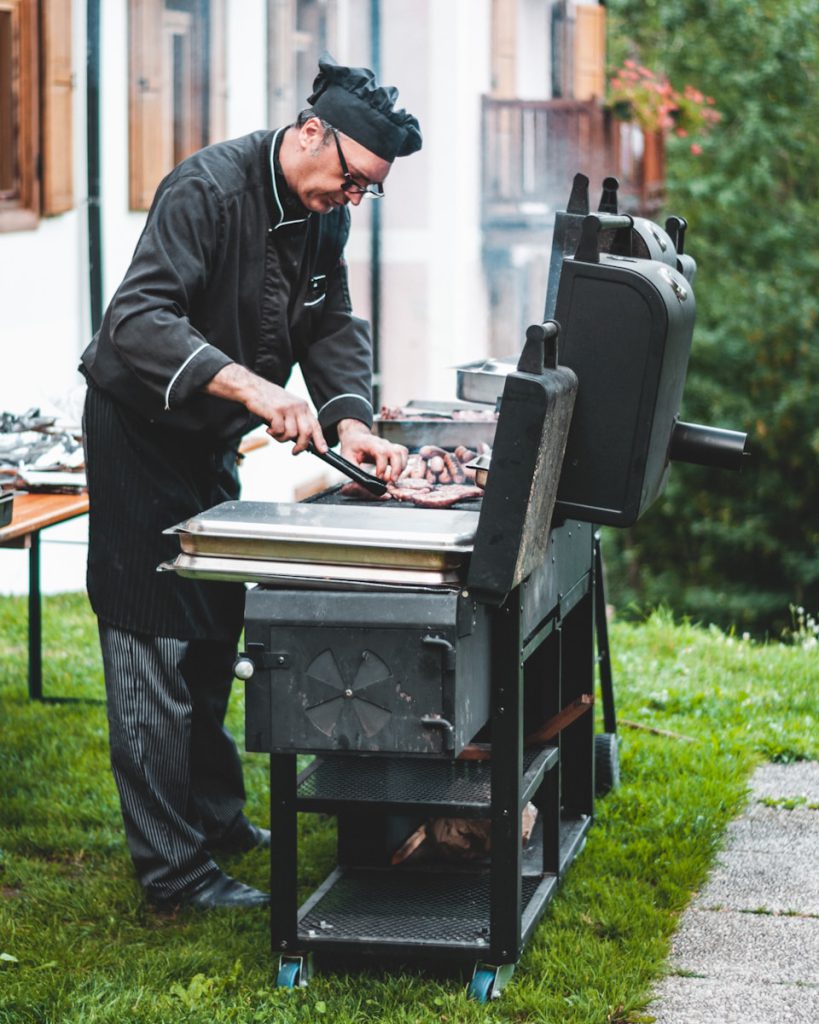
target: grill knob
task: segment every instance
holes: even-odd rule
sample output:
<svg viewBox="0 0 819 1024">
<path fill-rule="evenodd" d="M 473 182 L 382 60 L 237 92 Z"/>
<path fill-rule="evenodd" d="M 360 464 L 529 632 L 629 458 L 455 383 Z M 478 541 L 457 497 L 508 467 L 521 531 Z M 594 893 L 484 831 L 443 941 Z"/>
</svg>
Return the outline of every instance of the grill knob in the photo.
<svg viewBox="0 0 819 1024">
<path fill-rule="evenodd" d="M 240 680 L 249 680 L 253 675 L 255 670 L 255 666 L 252 660 L 246 656 L 240 656 L 235 662 L 233 668 L 234 676 Z"/>
</svg>

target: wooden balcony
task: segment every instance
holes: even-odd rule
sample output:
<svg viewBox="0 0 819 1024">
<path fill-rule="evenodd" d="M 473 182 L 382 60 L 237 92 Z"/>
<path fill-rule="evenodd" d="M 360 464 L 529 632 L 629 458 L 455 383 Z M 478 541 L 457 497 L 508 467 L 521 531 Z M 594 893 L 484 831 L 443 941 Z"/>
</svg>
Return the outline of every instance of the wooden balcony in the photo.
<svg viewBox="0 0 819 1024">
<path fill-rule="evenodd" d="M 604 177 L 613 175 L 620 181 L 619 210 L 652 217 L 662 204 L 664 185 L 664 149 L 662 137 L 647 136 L 635 125 L 616 120 L 596 101 L 496 99 L 484 96 L 482 103 L 482 225 L 485 231 L 495 234 L 501 245 L 506 235 L 550 226 L 555 210 L 565 208 L 574 175 L 580 171 L 590 178 L 593 209 Z"/>
</svg>

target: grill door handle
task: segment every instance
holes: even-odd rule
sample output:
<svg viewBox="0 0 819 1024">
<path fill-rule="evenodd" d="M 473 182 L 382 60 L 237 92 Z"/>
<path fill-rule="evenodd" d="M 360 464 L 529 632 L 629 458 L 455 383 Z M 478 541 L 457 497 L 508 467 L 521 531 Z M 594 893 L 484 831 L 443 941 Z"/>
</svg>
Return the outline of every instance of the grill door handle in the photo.
<svg viewBox="0 0 819 1024">
<path fill-rule="evenodd" d="M 456 667 L 456 648 L 444 637 L 430 635 L 422 637 L 422 643 L 429 646 L 436 646 L 443 649 L 443 660 L 444 666 L 447 671 L 454 672 Z"/>
<path fill-rule="evenodd" d="M 433 715 L 425 715 L 420 720 L 421 724 L 427 727 L 435 727 L 443 729 L 451 736 L 455 732 L 453 724 L 444 718 Z"/>
</svg>

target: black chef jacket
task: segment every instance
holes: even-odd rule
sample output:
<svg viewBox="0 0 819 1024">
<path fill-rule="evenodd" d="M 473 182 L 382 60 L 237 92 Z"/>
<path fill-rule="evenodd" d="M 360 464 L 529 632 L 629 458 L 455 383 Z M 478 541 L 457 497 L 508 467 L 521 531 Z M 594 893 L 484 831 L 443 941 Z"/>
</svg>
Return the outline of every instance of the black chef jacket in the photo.
<svg viewBox="0 0 819 1024">
<path fill-rule="evenodd" d="M 82 356 L 81 369 L 89 381 L 86 417 L 89 491 L 91 500 L 88 586 L 93 608 L 104 621 L 141 633 L 181 637 L 235 638 L 241 623 L 244 586 L 183 579 L 174 573 L 156 574 L 156 566 L 179 551 L 178 541 L 161 531 L 225 499 L 239 496 L 233 465 L 240 437 L 259 423 L 242 405 L 205 394 L 201 389 L 222 367 L 234 361 L 283 386 L 298 361 L 328 440 L 335 441 L 335 423 L 349 416 L 371 425 L 371 348 L 367 324 L 352 314 L 342 252 L 349 228 L 349 211 L 343 207 L 324 215 L 310 214 L 288 190 L 276 158 L 283 132 L 258 132 L 206 148 L 183 161 L 160 184 L 130 266 L 105 315 L 101 328 Z"/>
</svg>

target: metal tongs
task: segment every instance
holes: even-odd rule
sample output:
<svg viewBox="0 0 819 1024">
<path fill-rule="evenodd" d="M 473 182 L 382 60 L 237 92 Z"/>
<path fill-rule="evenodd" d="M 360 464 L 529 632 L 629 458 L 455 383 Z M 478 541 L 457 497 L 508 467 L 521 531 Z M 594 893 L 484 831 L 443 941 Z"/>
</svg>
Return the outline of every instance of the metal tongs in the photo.
<svg viewBox="0 0 819 1024">
<path fill-rule="evenodd" d="M 310 441 L 306 450 L 341 472 L 375 495 L 380 496 L 386 493 L 387 485 L 381 480 L 368 473 L 355 464 L 329 449 L 326 453 L 321 453 Z"/>
</svg>

